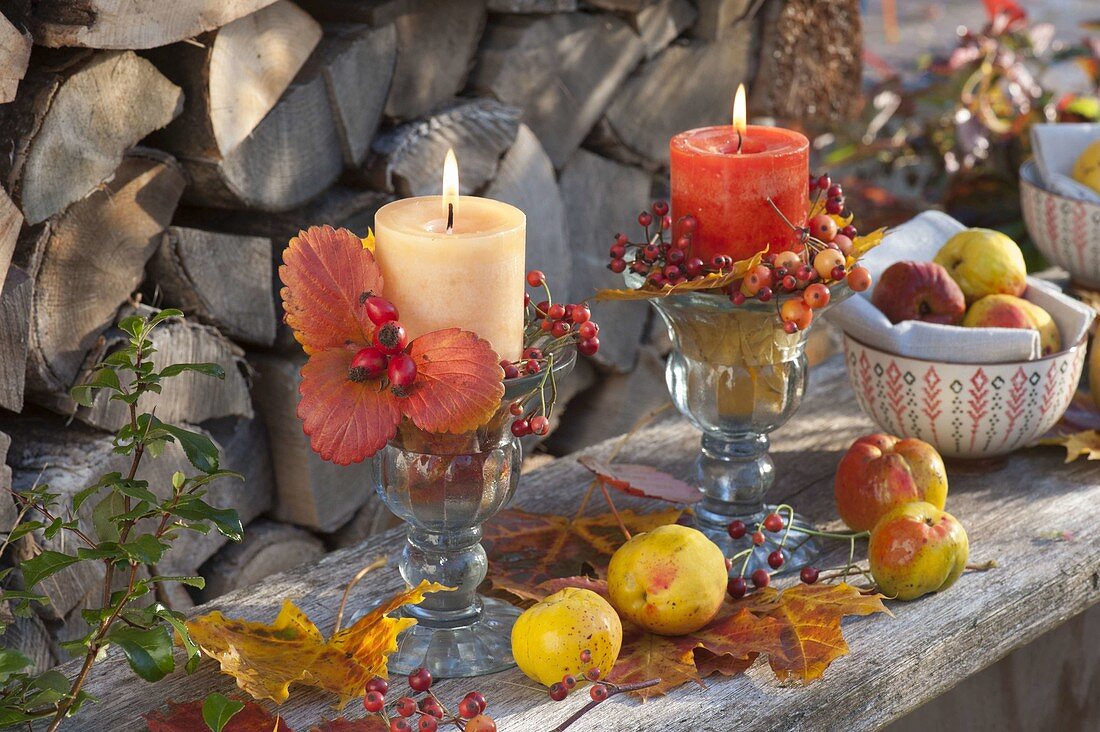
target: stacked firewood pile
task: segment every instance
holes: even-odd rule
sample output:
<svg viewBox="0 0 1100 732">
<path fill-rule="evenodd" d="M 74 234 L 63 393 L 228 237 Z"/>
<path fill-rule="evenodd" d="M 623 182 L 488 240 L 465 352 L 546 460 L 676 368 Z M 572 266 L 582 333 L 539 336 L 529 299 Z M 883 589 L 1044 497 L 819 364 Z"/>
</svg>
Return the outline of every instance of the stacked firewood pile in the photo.
<svg viewBox="0 0 1100 732">
<path fill-rule="evenodd" d="M 115 323 L 134 308 L 180 307 L 190 317 L 163 330 L 156 345 L 163 360 L 219 362 L 228 374 L 223 382 L 177 379 L 158 397 L 157 416 L 206 429 L 224 450 L 223 466 L 246 474 L 247 482 L 216 485 L 212 502 L 236 508 L 248 524 L 243 544 L 224 546 L 219 535 L 189 535 L 154 569 L 159 575 L 202 573 L 208 587 L 195 597 L 181 589 L 162 599 L 179 608 L 257 580 L 392 525 L 372 493 L 367 465 L 338 469 L 313 455 L 295 414 L 301 353 L 281 323 L 275 266 L 289 237 L 310 224 L 345 226 L 365 236 L 377 208 L 396 197 L 437 192 L 444 151 L 456 148 L 464 192 L 499 198 L 523 208 L 528 214 L 528 262 L 546 272 L 558 295 L 574 301 L 616 280 L 604 267 L 609 237 L 662 189 L 669 136 L 680 129 L 726 121 L 734 86 L 762 74 L 750 104 L 758 114 L 832 110 L 836 98 L 857 98 L 859 23 L 856 0 L 300 0 L 144 0 L 5 0 L 0 19 L 0 440 L 8 466 L 0 480 L 19 490 L 41 480 L 69 496 L 119 464 L 110 439 L 123 415 L 108 401 L 77 410 L 67 390 L 120 341 Z M 599 354 L 570 376 L 566 421 L 544 447 L 561 454 L 627 429 L 636 417 L 666 400 L 662 373 L 666 342 L 645 306 L 615 303 L 594 308 L 607 336 Z M 19 618 L 3 638 L 45 667 L 65 657 L 57 644 L 82 632 L 81 612 L 100 578 L 96 563 L 82 563 L 42 588 L 52 601 L 31 618 Z M 148 466 L 150 480 L 167 479 L 184 458 L 171 451 Z M 13 502 L 0 495 L 0 523 L 14 519 Z M 21 552 L 51 543 L 30 535 Z"/>
</svg>

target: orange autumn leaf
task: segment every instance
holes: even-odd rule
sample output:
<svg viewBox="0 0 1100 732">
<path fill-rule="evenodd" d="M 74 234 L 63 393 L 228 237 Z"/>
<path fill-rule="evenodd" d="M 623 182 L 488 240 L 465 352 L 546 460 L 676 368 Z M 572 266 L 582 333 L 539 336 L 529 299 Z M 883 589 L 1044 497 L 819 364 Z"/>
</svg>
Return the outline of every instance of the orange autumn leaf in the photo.
<svg viewBox="0 0 1100 732">
<path fill-rule="evenodd" d="M 292 239 L 283 254 L 283 263 L 279 268 L 279 275 L 284 285 L 281 291 L 286 321 L 307 353 L 354 343 L 369 344 L 374 331 L 363 304 L 367 297 L 382 293 L 383 280 L 372 251 L 364 245 L 364 241 L 346 229 L 335 230 L 330 226 L 313 226 Z"/>
<path fill-rule="evenodd" d="M 1066 450 L 1065 463 L 1072 462 L 1083 456 L 1088 460 L 1100 460 L 1100 432 L 1092 429 L 1082 431 L 1043 438 L 1038 444 L 1060 446 Z"/>
<path fill-rule="evenodd" d="M 238 687 L 256 699 L 269 699 L 279 704 L 287 700 L 292 682 L 320 688 L 337 695 L 341 707 L 350 698 L 361 694 L 367 680 L 376 675 L 386 676 L 387 656 L 397 649 L 396 636 L 416 621 L 410 618 L 390 618 L 386 615 L 406 603 L 418 604 L 426 593 L 447 589 L 442 586 L 424 581 L 418 587 L 406 589 L 347 628 L 336 633 L 327 641 L 314 623 L 291 600 L 286 600 L 274 622 L 270 624 L 228 618 L 216 611 L 189 620 L 186 625 L 193 639 L 205 653 L 219 661 L 222 672 L 235 677 Z"/>
<path fill-rule="evenodd" d="M 700 501 L 704 495 L 699 489 L 658 469 L 646 465 L 623 463 L 606 463 L 592 456 L 582 455 L 576 459 L 583 466 L 594 474 L 607 485 L 630 495 L 657 499 L 679 504 L 691 504 Z"/>
<path fill-rule="evenodd" d="M 571 521 L 563 516 L 534 514 L 516 510 L 504 510 L 484 525 L 483 541 L 489 560 L 489 576 L 495 589 L 502 590 L 524 599 L 537 599 L 544 596 L 538 585 L 549 580 L 592 573 L 604 577 L 612 553 L 624 543 L 625 539 L 613 515 L 608 514 Z M 676 522 L 682 513 L 676 509 L 638 515 L 628 510 L 619 512 L 627 528 L 633 533 L 645 532 L 657 527 Z"/>
<path fill-rule="evenodd" d="M 488 342 L 469 332 L 453 328 L 428 333 L 413 340 L 407 350 L 418 366 L 418 379 L 401 402 L 402 410 L 416 426 L 427 432 L 456 434 L 473 430 L 490 419 L 499 407 L 504 394 L 503 371 L 499 365 L 499 357 Z"/>
<path fill-rule="evenodd" d="M 157 710 L 143 715 L 147 729 L 151 732 L 195 732 L 208 729 L 202 714 L 203 700 L 196 700 L 184 703 L 169 701 L 167 710 Z M 292 732 L 291 728 L 282 720 L 270 714 L 254 701 L 240 700 L 245 706 L 229 720 L 223 728 L 223 732 Z"/>
</svg>

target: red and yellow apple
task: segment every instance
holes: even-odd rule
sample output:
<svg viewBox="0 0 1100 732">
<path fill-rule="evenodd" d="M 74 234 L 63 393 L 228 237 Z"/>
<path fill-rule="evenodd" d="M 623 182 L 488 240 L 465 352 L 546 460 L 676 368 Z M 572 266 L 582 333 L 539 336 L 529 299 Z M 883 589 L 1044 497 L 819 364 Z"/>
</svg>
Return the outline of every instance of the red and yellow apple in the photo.
<svg viewBox="0 0 1100 732">
<path fill-rule="evenodd" d="M 841 460 L 835 476 L 834 490 L 838 513 L 846 525 L 854 531 L 871 530 L 881 517 L 899 505 L 915 501 L 926 501 L 941 509 L 945 506 L 948 489 L 946 471 L 942 458 L 933 446 L 916 438 L 902 438 L 885 434 L 869 434 L 856 440 Z"/>
<path fill-rule="evenodd" d="M 958 324 L 963 317 L 966 307 L 964 294 L 943 266 L 932 262 L 910 261 L 900 261 L 893 264 L 882 273 L 872 294 L 872 302 L 893 324 L 910 319 L 950 325 Z"/>
<path fill-rule="evenodd" d="M 682 635 L 693 632 L 705 625 L 717 614 L 723 601 L 728 577 L 725 557 L 719 547 L 698 530 L 680 525 L 668 525 L 634 536 L 615 552 L 610 561 L 607 580 L 611 603 L 622 617 L 651 632 L 663 635 Z"/>
<path fill-rule="evenodd" d="M 994 294 L 983 297 L 971 305 L 962 321 L 962 325 L 968 327 L 986 327 L 1028 329 L 1039 331 L 1043 355 L 1048 355 L 1060 351 L 1062 347 L 1061 337 L 1058 327 L 1048 312 L 1039 306 L 1016 296 L 1000 294 Z"/>
<path fill-rule="evenodd" d="M 941 591 L 951 586 L 964 571 L 969 555 L 968 537 L 962 525 L 950 514 L 927 502 L 914 502 L 899 506 L 882 517 L 872 530 L 868 550 L 868 557 L 872 575 L 880 591 L 888 596 L 903 600 L 912 600 L 929 593 Z"/>
<path fill-rule="evenodd" d="M 1026 289 L 1026 266 L 1021 250 L 1015 242 L 1003 233 L 989 229 L 973 228 L 955 234 L 941 248 L 933 260 L 945 268 L 961 289 L 968 303 L 972 303 L 990 294 L 1022 295 Z"/>
</svg>

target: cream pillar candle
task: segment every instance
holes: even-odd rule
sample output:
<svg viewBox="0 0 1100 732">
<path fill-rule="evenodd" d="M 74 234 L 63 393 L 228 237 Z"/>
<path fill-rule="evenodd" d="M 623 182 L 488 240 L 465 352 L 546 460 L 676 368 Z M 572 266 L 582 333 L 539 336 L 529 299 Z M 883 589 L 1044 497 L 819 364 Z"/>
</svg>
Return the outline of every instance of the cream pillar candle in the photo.
<svg viewBox="0 0 1100 732">
<path fill-rule="evenodd" d="M 445 183 L 443 196 L 424 196 L 395 201 L 381 208 L 375 216 L 376 257 L 382 272 L 385 297 L 395 305 L 410 340 L 428 332 L 454 327 L 473 332 L 490 342 L 502 359 L 519 360 L 523 345 L 525 266 L 525 213 L 506 203 L 478 197 L 454 195 L 458 189 L 456 169 L 453 182 Z M 453 217 L 448 228 L 448 205 L 453 206 Z"/>
</svg>

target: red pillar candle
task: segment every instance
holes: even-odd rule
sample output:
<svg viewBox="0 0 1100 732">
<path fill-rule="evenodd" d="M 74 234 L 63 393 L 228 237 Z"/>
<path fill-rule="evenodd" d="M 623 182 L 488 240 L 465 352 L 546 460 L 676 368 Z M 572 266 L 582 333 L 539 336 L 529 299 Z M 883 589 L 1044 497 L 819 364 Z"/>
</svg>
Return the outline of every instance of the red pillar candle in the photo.
<svg viewBox="0 0 1100 732">
<path fill-rule="evenodd" d="M 727 255 L 736 260 L 746 259 L 770 244 L 773 251 L 788 247 L 797 241 L 797 235 L 769 205 L 769 197 L 793 225 L 800 226 L 805 222 L 808 210 L 809 142 L 805 136 L 792 130 L 754 125 L 745 127 L 739 144 L 737 129 L 732 125 L 701 128 L 679 133 L 670 141 L 671 206 L 674 219 L 691 214 L 698 220 L 690 253 L 709 263 L 715 255 Z"/>
</svg>

